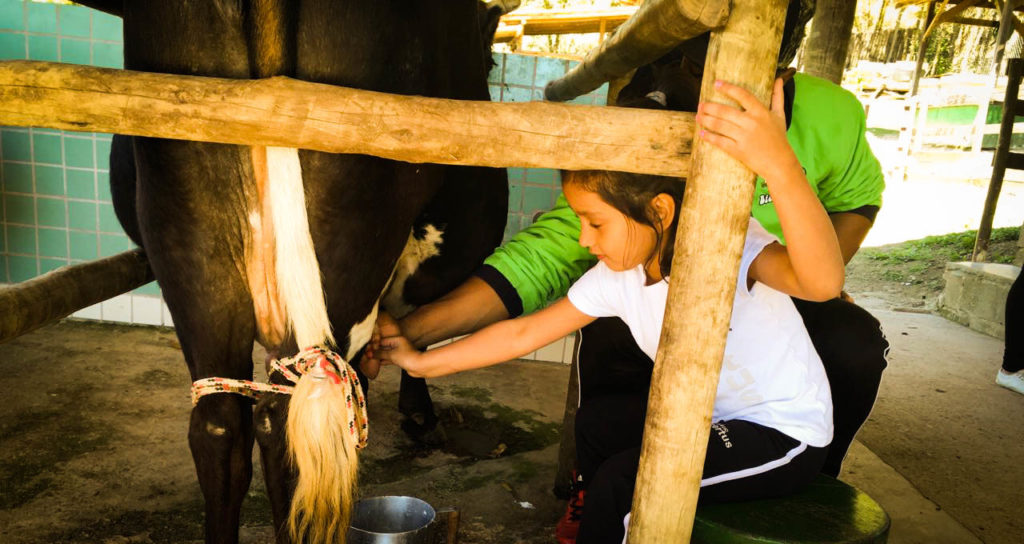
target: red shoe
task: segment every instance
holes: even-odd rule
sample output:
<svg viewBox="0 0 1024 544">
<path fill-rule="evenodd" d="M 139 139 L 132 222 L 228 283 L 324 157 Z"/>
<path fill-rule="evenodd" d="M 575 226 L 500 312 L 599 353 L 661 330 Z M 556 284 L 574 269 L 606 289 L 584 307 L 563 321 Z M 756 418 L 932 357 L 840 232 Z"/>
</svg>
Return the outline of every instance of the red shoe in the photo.
<svg viewBox="0 0 1024 544">
<path fill-rule="evenodd" d="M 575 544 L 581 519 L 584 502 L 585 490 L 580 489 L 574 491 L 568 502 L 566 512 L 557 523 L 555 534 L 558 544 Z"/>
</svg>

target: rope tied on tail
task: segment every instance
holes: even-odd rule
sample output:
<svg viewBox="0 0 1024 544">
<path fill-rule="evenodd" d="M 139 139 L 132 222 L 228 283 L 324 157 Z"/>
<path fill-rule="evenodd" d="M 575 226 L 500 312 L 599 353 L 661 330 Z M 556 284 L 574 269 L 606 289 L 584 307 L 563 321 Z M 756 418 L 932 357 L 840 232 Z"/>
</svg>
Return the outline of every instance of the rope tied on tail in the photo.
<svg viewBox="0 0 1024 544">
<path fill-rule="evenodd" d="M 350 434 L 355 438 L 357 450 L 364 448 L 367 442 L 368 429 L 365 397 L 358 377 L 354 369 L 338 354 L 333 351 L 314 346 L 301 351 L 294 356 L 271 360 L 271 375 L 277 373 L 293 384 L 297 384 L 301 377 L 308 373 L 312 378 L 329 380 L 331 384 L 345 388 L 345 401 L 349 412 L 348 425 Z M 218 393 L 232 393 L 239 394 L 258 400 L 264 393 L 293 394 L 295 386 L 236 379 L 215 377 L 211 377 L 194 381 L 191 387 L 192 404 L 196 405 L 201 397 Z"/>
</svg>

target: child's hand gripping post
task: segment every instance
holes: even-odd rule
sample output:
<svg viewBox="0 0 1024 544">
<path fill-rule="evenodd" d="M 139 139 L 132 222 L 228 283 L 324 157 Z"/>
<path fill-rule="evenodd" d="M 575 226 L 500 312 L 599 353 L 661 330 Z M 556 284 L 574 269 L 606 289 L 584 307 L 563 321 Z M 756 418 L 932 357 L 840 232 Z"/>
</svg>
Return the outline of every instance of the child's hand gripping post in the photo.
<svg viewBox="0 0 1024 544">
<path fill-rule="evenodd" d="M 722 81 L 715 81 L 715 88 L 738 103 L 740 107 L 706 102 L 699 105 L 696 121 L 703 127 L 699 132 L 700 137 L 742 162 L 765 180 L 779 219 L 787 245 L 773 244 L 765 248 L 750 266 L 748 281 L 760 281 L 775 289 L 795 297 L 815 301 L 828 300 L 840 295 L 844 279 L 845 267 L 834 228 L 820 201 L 814 193 L 787 139 L 782 79 L 777 79 L 774 86 L 771 108 L 765 107 L 756 97 L 746 90 Z"/>
<path fill-rule="evenodd" d="M 708 142 L 724 151 L 767 180 L 783 177 L 794 169 L 802 174 L 802 169 L 787 140 L 782 79 L 777 79 L 774 86 L 771 109 L 766 108 L 754 95 L 742 88 L 722 81 L 716 81 L 715 86 L 721 93 L 736 101 L 740 107 L 708 102 L 704 102 L 699 105 L 696 119 L 703 127 L 699 135 Z"/>
</svg>

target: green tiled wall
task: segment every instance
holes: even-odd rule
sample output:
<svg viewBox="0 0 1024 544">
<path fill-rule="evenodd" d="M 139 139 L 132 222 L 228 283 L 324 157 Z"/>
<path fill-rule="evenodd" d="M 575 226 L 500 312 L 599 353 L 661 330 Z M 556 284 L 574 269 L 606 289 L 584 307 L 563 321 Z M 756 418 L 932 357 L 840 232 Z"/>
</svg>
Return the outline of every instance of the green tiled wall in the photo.
<svg viewBox="0 0 1024 544">
<path fill-rule="evenodd" d="M 133 246 L 116 221 L 110 200 L 108 176 L 109 135 L 28 128 L 0 127 L 0 282 L 18 282 L 67 264 L 91 260 L 123 251 Z M 27 59 L 86 64 L 122 68 L 121 19 L 82 7 L 6 0 L 0 0 L 0 60 Z M 524 54 L 494 54 L 496 65 L 488 80 L 492 100 L 510 102 L 541 100 L 545 83 L 566 73 L 577 61 Z M 511 236 L 553 205 L 560 190 L 556 170 L 509 168 L 510 196 L 506 237 Z M 584 104 L 605 104 L 606 86 L 572 102 Z M 143 294 L 159 293 L 154 283 L 137 291 Z"/>
<path fill-rule="evenodd" d="M 104 134 L 65 132 L 51 129 L 0 127 L 0 247 L 0 281 L 18 282 L 68 264 L 87 261 L 128 249 L 132 245 L 116 221 L 107 188 L 110 135 Z M 86 64 L 122 68 L 121 22 L 118 18 L 78 6 L 0 0 L 0 59 L 26 59 Z M 158 293 L 154 284 L 140 289 L 144 293 Z"/>
<path fill-rule="evenodd" d="M 572 60 L 525 54 L 494 54 L 496 66 L 490 75 L 489 86 L 492 101 L 510 102 L 543 101 L 543 89 L 549 81 L 559 78 L 579 62 Z M 536 215 L 551 208 L 560 192 L 558 171 L 550 169 L 509 168 L 509 210 L 505 233 L 506 239 L 531 223 Z M 575 99 L 569 103 L 593 105 L 604 105 L 607 100 L 607 84 L 592 93 Z"/>
</svg>

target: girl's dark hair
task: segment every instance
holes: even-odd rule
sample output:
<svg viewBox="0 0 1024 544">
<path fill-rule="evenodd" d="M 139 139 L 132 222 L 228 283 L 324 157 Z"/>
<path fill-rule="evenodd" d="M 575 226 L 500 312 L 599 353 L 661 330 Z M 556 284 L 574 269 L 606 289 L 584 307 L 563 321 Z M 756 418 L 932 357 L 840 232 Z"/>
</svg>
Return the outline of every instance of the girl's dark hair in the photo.
<svg viewBox="0 0 1024 544">
<path fill-rule="evenodd" d="M 658 265 L 663 276 L 668 278 L 671 265 L 675 235 L 685 184 L 684 178 L 599 170 L 563 171 L 561 173 L 562 185 L 573 184 L 582 189 L 595 193 L 605 202 L 632 220 L 652 228 L 656 234 L 656 245 L 653 253 L 647 257 L 645 264 L 657 257 L 662 241 L 666 239 L 666 251 L 662 254 Z M 653 198 L 662 193 L 670 195 L 675 203 L 674 216 L 667 232 L 663 232 L 660 221 L 650 203 Z"/>
</svg>

